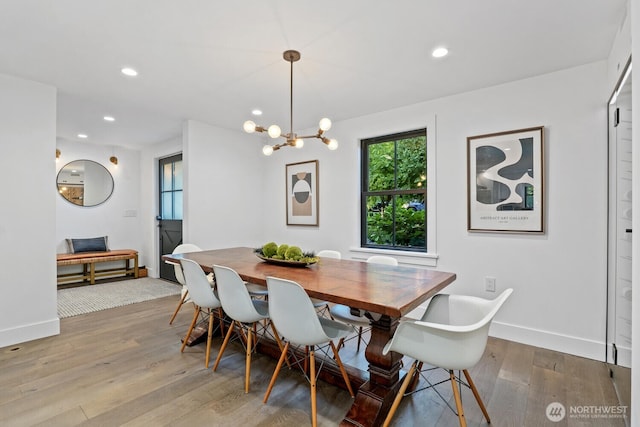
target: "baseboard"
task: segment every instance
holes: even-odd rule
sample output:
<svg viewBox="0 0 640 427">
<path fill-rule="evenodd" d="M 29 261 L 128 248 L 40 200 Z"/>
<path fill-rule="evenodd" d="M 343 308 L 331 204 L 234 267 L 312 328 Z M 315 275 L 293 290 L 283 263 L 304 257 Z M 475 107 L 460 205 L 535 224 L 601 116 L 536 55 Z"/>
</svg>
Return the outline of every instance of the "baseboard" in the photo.
<svg viewBox="0 0 640 427">
<path fill-rule="evenodd" d="M 17 327 L 0 331 L 0 348 L 10 346 L 21 343 L 60 334 L 60 321 L 58 317 L 45 321 Z"/>
<path fill-rule="evenodd" d="M 631 364 L 632 358 L 631 348 L 620 345 L 616 345 L 617 353 L 617 365 L 628 368 L 631 368 Z M 609 362 L 613 364 L 613 346 L 609 344 L 608 348 L 609 354 Z"/>
<path fill-rule="evenodd" d="M 552 332 L 519 326 L 498 322 L 493 322 L 490 329 L 490 335 L 494 337 L 525 344 L 570 354 L 595 360 L 601 361 L 605 362 L 606 350 L 605 343 L 556 333 Z"/>
</svg>

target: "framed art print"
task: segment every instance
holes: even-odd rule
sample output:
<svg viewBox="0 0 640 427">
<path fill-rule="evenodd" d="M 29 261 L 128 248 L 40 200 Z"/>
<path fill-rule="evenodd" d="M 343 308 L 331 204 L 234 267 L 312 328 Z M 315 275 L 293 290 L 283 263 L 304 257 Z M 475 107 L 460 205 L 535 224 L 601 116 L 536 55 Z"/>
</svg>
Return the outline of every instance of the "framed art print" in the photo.
<svg viewBox="0 0 640 427">
<path fill-rule="evenodd" d="M 470 137 L 467 139 L 468 212 L 468 231 L 503 232 L 521 232 L 544 233 L 543 213 L 544 209 L 544 179 L 543 172 L 544 126 Z"/>
<path fill-rule="evenodd" d="M 286 165 L 286 205 L 287 225 L 297 225 L 318 226 L 318 160 L 289 164 Z"/>
</svg>

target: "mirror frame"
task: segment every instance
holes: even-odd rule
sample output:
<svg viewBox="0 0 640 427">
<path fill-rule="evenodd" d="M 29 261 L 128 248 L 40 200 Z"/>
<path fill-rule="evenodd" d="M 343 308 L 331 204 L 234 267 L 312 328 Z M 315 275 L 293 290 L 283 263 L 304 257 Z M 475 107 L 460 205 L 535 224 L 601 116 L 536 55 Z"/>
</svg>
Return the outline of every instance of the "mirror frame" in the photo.
<svg viewBox="0 0 640 427">
<path fill-rule="evenodd" d="M 115 182 L 112 174 L 105 166 L 95 161 L 86 159 L 78 159 L 70 162 L 61 167 L 56 176 L 56 185 L 58 194 L 69 203 L 75 206 L 82 207 L 94 207 L 105 203 L 113 194 L 115 186 Z M 110 183 L 110 189 L 107 195 L 101 198 L 101 201 L 88 205 L 76 203 L 63 194 L 63 187 L 70 185 L 65 182 L 61 182 L 61 174 L 65 169 L 70 168 L 72 164 L 75 164 L 79 162 L 87 162 L 93 165 L 96 165 L 100 167 L 100 172 L 104 171 L 107 175 L 103 175 L 104 179 L 109 178 L 108 183 Z M 84 202 L 84 195 L 81 200 Z M 83 179 L 83 188 L 85 179 Z"/>
</svg>

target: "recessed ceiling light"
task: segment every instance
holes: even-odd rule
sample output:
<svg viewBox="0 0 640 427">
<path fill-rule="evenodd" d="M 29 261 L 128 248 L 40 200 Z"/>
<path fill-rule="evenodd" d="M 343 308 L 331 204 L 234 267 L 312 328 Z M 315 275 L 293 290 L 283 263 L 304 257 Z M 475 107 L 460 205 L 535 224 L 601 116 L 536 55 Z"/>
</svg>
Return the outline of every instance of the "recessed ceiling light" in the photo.
<svg viewBox="0 0 640 427">
<path fill-rule="evenodd" d="M 111 116 L 105 116 L 102 118 L 106 121 L 112 122 L 115 121 L 115 118 Z"/>
<path fill-rule="evenodd" d="M 253 109 L 251 113 L 252 113 L 252 115 L 256 116 L 260 116 L 262 115 L 262 111 L 258 109 Z"/>
<path fill-rule="evenodd" d="M 129 67 L 125 67 L 121 69 L 122 74 L 123 74 L 130 77 L 134 77 L 138 75 L 138 72 L 134 69 Z"/>
<path fill-rule="evenodd" d="M 433 50 L 432 55 L 435 58 L 440 58 L 446 56 L 448 53 L 448 49 L 444 47 L 440 47 Z"/>
<path fill-rule="evenodd" d="M 89 138 L 88 137 L 88 135 L 81 133 L 77 134 L 77 137 L 83 139 Z"/>
</svg>

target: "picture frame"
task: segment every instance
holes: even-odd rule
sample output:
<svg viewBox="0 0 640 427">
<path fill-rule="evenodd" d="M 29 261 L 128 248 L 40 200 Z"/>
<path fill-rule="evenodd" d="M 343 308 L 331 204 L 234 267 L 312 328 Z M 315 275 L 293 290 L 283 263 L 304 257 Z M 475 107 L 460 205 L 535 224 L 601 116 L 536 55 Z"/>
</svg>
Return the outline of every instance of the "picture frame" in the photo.
<svg viewBox="0 0 640 427">
<path fill-rule="evenodd" d="M 468 196 L 467 229 L 471 232 L 528 233 L 544 233 L 544 126 L 467 137 L 467 172 Z"/>
<path fill-rule="evenodd" d="M 286 164 L 286 217 L 287 225 L 304 226 L 319 226 L 319 209 L 318 160 Z"/>
</svg>

